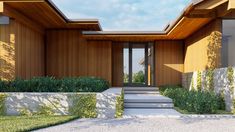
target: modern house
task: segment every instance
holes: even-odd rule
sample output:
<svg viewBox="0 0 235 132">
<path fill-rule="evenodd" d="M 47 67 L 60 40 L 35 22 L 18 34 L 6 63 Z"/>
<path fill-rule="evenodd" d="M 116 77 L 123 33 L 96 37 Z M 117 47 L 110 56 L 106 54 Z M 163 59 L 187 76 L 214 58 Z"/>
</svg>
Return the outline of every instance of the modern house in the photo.
<svg viewBox="0 0 235 132">
<path fill-rule="evenodd" d="M 28 79 L 37 76 L 54 76 L 58 78 L 64 77 L 93 76 L 103 78 L 109 81 L 112 86 L 147 86 L 176 85 L 182 83 L 182 74 L 195 71 L 208 69 L 212 67 L 217 68 L 231 66 L 235 66 L 235 0 L 193 0 L 191 4 L 187 6 L 180 16 L 174 21 L 166 26 L 166 28 L 162 31 L 103 31 L 98 20 L 70 20 L 49 0 L 5 0 L 0 2 L 0 78 L 6 80 L 18 78 Z"/>
</svg>

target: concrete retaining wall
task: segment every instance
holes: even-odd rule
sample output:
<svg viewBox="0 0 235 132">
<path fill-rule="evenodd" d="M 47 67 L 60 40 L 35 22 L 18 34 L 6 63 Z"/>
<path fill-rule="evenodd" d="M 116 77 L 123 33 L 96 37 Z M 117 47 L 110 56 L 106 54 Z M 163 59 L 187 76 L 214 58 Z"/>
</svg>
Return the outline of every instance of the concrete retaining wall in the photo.
<svg viewBox="0 0 235 132">
<path fill-rule="evenodd" d="M 213 87 L 214 91 L 218 94 L 223 93 L 225 97 L 226 109 L 227 111 L 231 111 L 233 108 L 233 98 L 235 95 L 231 95 L 230 87 L 228 83 L 227 73 L 227 69 L 229 68 L 218 68 L 220 69 L 215 69 L 213 72 Z M 197 85 L 197 81 L 198 71 L 197 72 L 185 73 L 182 74 L 182 83 L 183 87 L 191 90 L 192 88 L 196 89 L 198 84 Z M 207 71 L 200 71 L 201 73 L 201 87 L 203 91 L 204 89 L 205 91 L 207 82 L 206 77 L 207 76 L 206 73 Z M 235 68 L 233 67 L 234 74 L 233 76 L 235 79 Z M 235 85 L 233 82 L 233 90 L 234 92 Z"/>
<path fill-rule="evenodd" d="M 70 115 L 69 110 L 69 109 L 73 104 L 73 102 L 71 98 L 68 97 L 73 96 L 77 94 L 95 94 L 96 96 L 96 105 L 98 118 L 113 118 L 115 117 L 116 107 L 115 109 L 116 103 L 116 98 L 121 95 L 121 88 L 111 88 L 101 93 L 3 93 L 7 95 L 5 99 L 5 114 L 8 115 L 19 115 L 23 113 L 21 112 L 31 112 L 33 113 L 38 112 L 41 107 L 45 108 L 49 108 L 53 110 L 53 114 L 56 115 Z"/>
</svg>

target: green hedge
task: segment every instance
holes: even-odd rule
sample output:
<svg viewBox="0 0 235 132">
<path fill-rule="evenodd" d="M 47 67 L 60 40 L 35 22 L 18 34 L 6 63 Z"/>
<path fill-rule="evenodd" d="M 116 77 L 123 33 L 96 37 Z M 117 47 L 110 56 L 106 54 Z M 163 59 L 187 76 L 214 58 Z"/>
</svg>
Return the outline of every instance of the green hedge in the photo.
<svg viewBox="0 0 235 132">
<path fill-rule="evenodd" d="M 8 82 L 4 81 L 0 81 L 0 92 L 101 92 L 109 88 L 109 82 L 102 79 L 93 77 L 88 77 L 70 78 L 56 79 L 53 77 L 36 77 L 29 80 L 18 79 Z"/>
<path fill-rule="evenodd" d="M 165 88 L 162 92 L 163 95 L 168 97 L 172 99 L 174 103 L 175 106 L 183 110 L 187 110 L 186 111 L 195 113 L 200 114 L 212 114 L 219 110 L 223 110 L 225 109 L 225 105 L 222 97 L 218 96 L 213 92 L 205 91 L 206 92 L 198 91 L 189 91 L 185 89 L 181 88 Z"/>
</svg>

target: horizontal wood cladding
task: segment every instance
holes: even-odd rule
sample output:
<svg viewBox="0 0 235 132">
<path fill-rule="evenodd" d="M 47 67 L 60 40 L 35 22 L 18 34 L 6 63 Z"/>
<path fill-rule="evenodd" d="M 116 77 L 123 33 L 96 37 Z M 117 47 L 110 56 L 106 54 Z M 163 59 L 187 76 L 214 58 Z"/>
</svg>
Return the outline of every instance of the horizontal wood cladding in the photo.
<svg viewBox="0 0 235 132">
<path fill-rule="evenodd" d="M 155 44 L 155 82 L 157 86 L 168 85 L 176 85 L 181 84 L 181 78 L 183 70 L 183 52 L 184 48 L 183 41 L 168 41 L 164 40 L 166 41 L 156 41 Z"/>
<path fill-rule="evenodd" d="M 48 30 L 46 39 L 47 49 L 47 76 L 54 76 L 59 78 L 63 77 L 94 76 L 106 79 L 111 83 L 112 77 L 112 71 L 111 64 L 112 60 L 111 51 L 112 51 L 111 46 L 111 41 L 87 41 L 83 39 L 80 30 Z"/>
<path fill-rule="evenodd" d="M 221 19 L 219 19 L 214 21 L 213 21 L 200 29 L 192 35 L 185 40 L 185 51 L 184 68 L 184 72 L 191 72 L 195 71 L 204 70 L 207 68 L 208 62 L 208 55 L 210 50 L 213 50 L 209 47 L 208 47 L 210 35 L 214 32 L 220 32 L 221 34 Z M 220 52 L 216 52 L 215 55 L 216 53 L 218 57 L 214 58 L 214 60 L 213 60 L 216 64 L 217 67 L 219 67 L 220 63 Z"/>
<path fill-rule="evenodd" d="M 10 24 L 8 25 L 0 25 L 0 78 L 5 80 L 9 80 L 13 79 L 17 77 L 25 79 L 31 78 L 35 76 L 44 76 L 45 74 L 44 69 L 45 65 L 44 60 L 44 48 L 45 50 L 44 41 L 44 35 L 40 33 L 33 30 L 25 25 L 20 23 L 15 20 L 10 20 Z"/>
</svg>

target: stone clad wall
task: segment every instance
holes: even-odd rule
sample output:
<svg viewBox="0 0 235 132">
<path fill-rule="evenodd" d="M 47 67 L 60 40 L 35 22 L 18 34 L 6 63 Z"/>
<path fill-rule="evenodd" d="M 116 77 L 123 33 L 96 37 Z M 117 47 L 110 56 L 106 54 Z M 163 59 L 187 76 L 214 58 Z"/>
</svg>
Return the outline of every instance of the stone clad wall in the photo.
<svg viewBox="0 0 235 132">
<path fill-rule="evenodd" d="M 233 93 L 234 95 L 231 95 L 231 87 L 230 87 L 227 75 L 227 72 L 228 68 L 218 68 L 220 69 L 215 69 L 213 72 L 213 88 L 216 94 L 218 94 L 223 93 L 225 98 L 226 108 L 227 111 L 231 111 L 233 108 L 233 97 L 235 96 L 234 92 Z M 183 73 L 182 76 L 182 86 L 190 90 L 195 89 L 197 89 L 197 85 L 198 85 L 197 81 L 198 72 L 201 72 L 201 86 L 202 90 L 204 90 L 206 89 L 207 79 L 206 81 L 207 76 L 206 71 L 195 71 L 197 72 Z M 233 88 L 232 90 L 234 91 L 235 85 L 234 80 L 233 82 Z M 234 73 L 233 78 L 235 78 L 235 72 Z M 234 72 L 235 70 L 234 66 L 233 69 Z"/>
<path fill-rule="evenodd" d="M 76 104 L 73 104 L 73 98 L 71 97 L 75 97 L 81 95 L 96 95 L 92 97 L 94 97 L 96 101 L 96 105 L 93 107 L 96 107 L 97 117 L 100 118 L 113 118 L 115 117 L 116 107 L 116 102 L 117 96 L 121 96 L 121 88 L 111 88 L 101 93 L 2 93 L 0 94 L 5 94 L 6 96 L 4 103 L 5 107 L 5 115 L 18 115 L 34 113 L 42 112 L 47 114 L 58 115 L 72 115 L 68 109 L 72 107 Z"/>
</svg>

